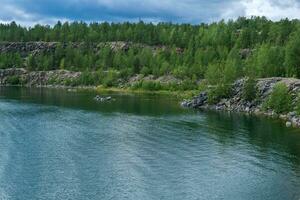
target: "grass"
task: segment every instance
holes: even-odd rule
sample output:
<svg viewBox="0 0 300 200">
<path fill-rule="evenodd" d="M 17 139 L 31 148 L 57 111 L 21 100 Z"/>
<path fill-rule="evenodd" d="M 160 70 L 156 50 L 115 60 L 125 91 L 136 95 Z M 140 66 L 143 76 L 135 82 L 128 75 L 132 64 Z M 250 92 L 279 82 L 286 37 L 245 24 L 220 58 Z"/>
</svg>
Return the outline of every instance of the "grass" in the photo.
<svg viewBox="0 0 300 200">
<path fill-rule="evenodd" d="M 103 92 L 115 92 L 122 93 L 141 94 L 153 94 L 166 95 L 170 95 L 181 99 L 190 98 L 191 98 L 199 93 L 199 91 L 197 90 L 178 91 L 159 90 L 155 91 L 154 91 L 142 89 L 123 88 L 111 87 L 97 86 L 96 91 L 100 93 Z"/>
</svg>

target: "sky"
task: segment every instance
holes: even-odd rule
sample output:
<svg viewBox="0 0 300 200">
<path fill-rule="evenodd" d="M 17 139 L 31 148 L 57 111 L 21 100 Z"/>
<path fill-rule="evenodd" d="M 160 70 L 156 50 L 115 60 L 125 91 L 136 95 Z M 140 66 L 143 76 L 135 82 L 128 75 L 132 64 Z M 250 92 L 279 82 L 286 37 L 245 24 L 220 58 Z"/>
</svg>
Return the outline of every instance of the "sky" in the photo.
<svg viewBox="0 0 300 200">
<path fill-rule="evenodd" d="M 270 19 L 275 21 L 283 18 L 300 19 L 300 0 L 0 0 L 0 23 L 8 23 L 15 20 L 19 25 L 32 26 L 37 23 L 42 24 L 48 24 L 52 25 L 58 21 L 75 21 L 98 22 L 108 21 L 109 22 L 119 22 L 128 21 L 135 22 L 139 20 L 156 23 L 159 22 L 187 23 L 198 24 L 203 22 L 208 23 L 221 20 L 235 19 L 240 16 L 244 16 L 248 17 L 255 16 L 265 16 Z"/>
</svg>

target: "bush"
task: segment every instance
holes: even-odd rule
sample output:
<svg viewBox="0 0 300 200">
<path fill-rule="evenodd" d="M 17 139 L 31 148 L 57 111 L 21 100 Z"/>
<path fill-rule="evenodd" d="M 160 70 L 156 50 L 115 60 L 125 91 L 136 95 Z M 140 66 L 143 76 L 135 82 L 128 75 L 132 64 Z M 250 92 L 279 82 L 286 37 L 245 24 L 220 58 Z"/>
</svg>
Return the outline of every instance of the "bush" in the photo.
<svg viewBox="0 0 300 200">
<path fill-rule="evenodd" d="M 225 82 L 222 80 L 224 76 L 224 68 L 222 64 L 210 64 L 207 69 L 206 73 L 205 74 L 205 78 L 208 82 L 208 83 L 212 85 L 216 85 L 220 83 L 221 82 Z"/>
<path fill-rule="evenodd" d="M 196 81 L 189 80 L 186 80 L 182 81 L 182 83 L 178 85 L 178 89 L 182 91 L 193 90 L 199 89 L 198 88 L 198 86 Z"/>
<path fill-rule="evenodd" d="M 249 102 L 254 100 L 256 97 L 256 82 L 253 78 L 249 77 L 245 82 L 243 89 L 243 91 L 242 96 L 244 100 L 249 101 Z"/>
<path fill-rule="evenodd" d="M 199 92 L 207 91 L 208 89 L 208 84 L 206 80 L 204 80 L 200 82 L 200 85 L 199 83 L 197 90 L 198 88 Z"/>
<path fill-rule="evenodd" d="M 222 98 L 228 98 L 230 96 L 231 92 L 231 87 L 230 85 L 220 84 L 215 87 L 210 89 L 208 92 L 208 103 L 211 104 L 215 104 L 219 102 Z"/>
<path fill-rule="evenodd" d="M 7 79 L 6 83 L 10 85 L 19 85 L 23 82 L 21 81 L 19 76 L 9 76 Z"/>
<path fill-rule="evenodd" d="M 105 87 L 109 87 L 116 86 L 118 82 L 119 77 L 119 73 L 118 72 L 113 70 L 108 70 L 110 71 L 106 72 L 105 77 L 103 79 L 102 83 Z"/>
<path fill-rule="evenodd" d="M 298 93 L 296 105 L 296 111 L 299 116 L 300 114 L 300 93 Z"/>
<path fill-rule="evenodd" d="M 136 83 L 132 86 L 132 89 L 141 89 L 151 91 L 155 91 L 162 90 L 163 88 L 163 87 L 159 82 L 153 81 L 140 81 Z"/>
<path fill-rule="evenodd" d="M 266 103 L 266 105 L 265 107 L 269 109 L 273 109 L 276 113 L 286 113 L 292 110 L 292 98 L 288 88 L 285 84 L 281 83 L 279 83 L 275 85 L 271 94 L 269 98 Z"/>
<path fill-rule="evenodd" d="M 97 82 L 97 78 L 95 74 L 96 73 L 85 71 L 80 75 L 78 82 L 78 84 L 83 85 L 96 85 L 98 81 Z M 67 83 L 65 84 L 72 84 L 69 82 Z"/>
<path fill-rule="evenodd" d="M 81 83 L 76 79 L 66 79 L 63 81 L 63 85 L 68 86 L 74 87 L 79 85 Z"/>
</svg>

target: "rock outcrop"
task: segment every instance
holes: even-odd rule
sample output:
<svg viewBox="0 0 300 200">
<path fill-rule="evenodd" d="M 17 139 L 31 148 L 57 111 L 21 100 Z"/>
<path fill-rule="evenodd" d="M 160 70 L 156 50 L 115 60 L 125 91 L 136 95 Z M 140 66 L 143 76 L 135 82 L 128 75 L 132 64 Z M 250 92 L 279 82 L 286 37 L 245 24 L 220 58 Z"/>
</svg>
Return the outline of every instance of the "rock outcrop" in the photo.
<svg viewBox="0 0 300 200">
<path fill-rule="evenodd" d="M 32 54 L 34 55 L 43 52 L 54 52 L 57 47 L 59 43 L 55 42 L 1 42 L 0 45 L 0 53 L 20 53 L 21 56 L 27 56 L 28 54 Z"/>
<path fill-rule="evenodd" d="M 73 72 L 65 70 L 42 71 L 27 71 L 26 69 L 22 68 L 11 68 L 9 69 L 4 69 L 0 70 L 0 85 L 18 85 L 37 86 L 58 85 L 65 85 L 65 80 L 75 81 L 80 78 L 81 74 L 81 72 Z"/>
<path fill-rule="evenodd" d="M 153 51 L 154 53 L 161 50 L 165 50 L 168 48 L 165 46 L 151 46 L 143 44 L 130 42 L 116 41 L 114 42 L 92 43 L 85 43 L 81 42 L 71 43 L 49 42 L 0 42 L 0 53 L 19 53 L 22 57 L 26 57 L 30 54 L 35 55 L 41 53 L 53 53 L 59 46 L 62 48 L 67 48 L 69 45 L 72 48 L 78 49 L 88 47 L 93 49 L 93 51 L 97 52 L 101 51 L 101 49 L 105 48 L 109 48 L 113 51 L 127 51 L 131 48 L 143 49 L 147 48 Z M 183 52 L 183 49 L 177 48 L 176 52 L 180 53 Z"/>
<path fill-rule="evenodd" d="M 93 99 L 99 102 L 107 102 L 115 100 L 110 96 L 104 97 L 102 97 L 98 95 Z"/>
<path fill-rule="evenodd" d="M 298 99 L 298 94 L 300 91 L 300 79 L 286 78 L 267 78 L 263 79 L 258 79 L 256 87 L 257 89 L 257 98 L 251 102 L 243 100 L 243 90 L 245 82 L 245 79 L 242 79 L 235 82 L 232 87 L 232 94 L 230 98 L 222 99 L 217 103 L 211 106 L 208 102 L 208 92 L 202 92 L 190 100 L 186 100 L 181 103 L 182 107 L 195 108 L 214 110 L 219 110 L 235 112 L 243 112 L 251 114 L 260 114 L 279 118 L 286 121 L 286 126 L 291 126 L 300 127 L 300 117 L 295 112 L 291 112 L 287 114 L 283 115 L 276 114 L 273 110 L 269 110 L 265 111 L 262 106 L 265 101 L 266 101 L 273 90 L 273 88 L 276 84 L 280 82 L 286 84 L 289 89 L 292 96 L 293 103 L 294 107 Z"/>
</svg>

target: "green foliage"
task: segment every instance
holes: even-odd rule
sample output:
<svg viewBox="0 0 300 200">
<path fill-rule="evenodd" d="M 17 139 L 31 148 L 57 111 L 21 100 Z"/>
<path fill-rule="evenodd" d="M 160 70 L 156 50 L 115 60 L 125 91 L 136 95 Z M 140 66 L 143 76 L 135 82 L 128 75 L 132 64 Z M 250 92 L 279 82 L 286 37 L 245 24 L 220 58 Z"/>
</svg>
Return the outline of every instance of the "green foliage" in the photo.
<svg viewBox="0 0 300 200">
<path fill-rule="evenodd" d="M 198 86 L 196 82 L 192 80 L 186 80 L 182 81 L 182 83 L 178 85 L 177 89 L 183 91 L 190 90 L 194 90 L 198 89 Z"/>
<path fill-rule="evenodd" d="M 210 104 L 214 104 L 218 103 L 221 99 L 230 97 L 231 93 L 231 86 L 229 85 L 219 84 L 214 87 L 210 88 L 208 91 L 208 103 Z"/>
<path fill-rule="evenodd" d="M 151 91 L 155 91 L 162 90 L 163 88 L 162 84 L 160 82 L 154 81 L 141 81 L 137 83 L 132 86 L 132 89 L 141 89 Z"/>
<path fill-rule="evenodd" d="M 29 70 L 54 70 L 61 69 L 84 72 L 78 80 L 64 80 L 66 85 L 93 85 L 118 86 L 120 78 L 124 80 L 137 74 L 160 76 L 167 75 L 172 75 L 185 81 L 180 85 L 172 84 L 168 86 L 162 85 L 162 88 L 184 90 L 197 89 L 196 81 L 205 78 L 210 85 L 220 85 L 216 88 L 224 88 L 222 85 L 230 85 L 237 79 L 244 76 L 259 77 L 284 76 L 293 77 L 300 77 L 300 22 L 296 20 L 291 21 L 286 19 L 277 22 L 273 22 L 263 17 L 255 17 L 249 18 L 241 17 L 236 20 L 222 21 L 214 23 L 196 25 L 164 23 L 154 24 L 141 22 L 135 23 L 88 23 L 81 22 L 63 23 L 59 22 L 53 26 L 36 25 L 30 28 L 19 26 L 14 22 L 10 24 L 0 24 L 0 41 L 20 42 L 38 41 L 59 42 L 55 51 L 40 52 L 29 55 L 9 52 L 0 54 L 0 68 L 25 67 Z M 118 48 L 118 43 L 108 44 L 113 41 L 119 41 L 130 42 L 123 48 Z M 159 88 L 152 83 L 144 83 L 146 88 Z M 222 93 L 217 89 L 214 93 Z M 225 96 L 223 95 L 211 95 L 215 96 Z M 54 82 L 59 80 L 50 80 Z"/>
<path fill-rule="evenodd" d="M 219 84 L 222 80 L 224 76 L 223 77 L 224 73 L 223 75 L 224 68 L 223 70 L 224 66 L 221 64 L 210 64 L 208 67 L 207 71 L 206 72 L 205 77 L 209 84 L 214 85 L 215 85 Z"/>
<path fill-rule="evenodd" d="M 281 47 L 277 46 L 273 46 L 270 44 L 262 44 L 261 46 L 257 46 L 257 49 L 253 54 L 248 61 L 247 72 L 248 76 L 265 77 L 271 77 L 284 76 L 285 72 L 284 65 L 284 49 Z"/>
<path fill-rule="evenodd" d="M 296 111 L 299 116 L 300 114 L 300 93 L 298 93 L 296 104 Z"/>
<path fill-rule="evenodd" d="M 190 80 L 186 80 L 180 83 L 161 83 L 157 81 L 140 81 L 134 84 L 133 85 L 131 88 L 136 90 L 139 89 L 153 91 L 165 90 L 166 91 L 186 91 L 197 90 L 198 88 L 198 86 L 196 82 Z"/>
<path fill-rule="evenodd" d="M 119 77 L 119 73 L 115 71 L 111 70 L 107 72 L 106 71 L 104 76 L 103 79 L 102 84 L 106 87 L 108 87 L 117 86 Z"/>
<path fill-rule="evenodd" d="M 298 31 L 293 33 L 290 38 L 287 44 L 286 49 L 285 61 L 286 71 L 288 76 L 292 76 L 300 78 L 300 34 L 300 30 Z"/>
<path fill-rule="evenodd" d="M 77 84 L 84 85 L 97 85 L 99 84 L 98 75 L 97 77 L 96 73 L 92 72 L 84 71 L 79 78 L 79 83 Z"/>
<path fill-rule="evenodd" d="M 254 100 L 256 97 L 257 91 L 255 78 L 254 80 L 252 77 L 248 77 L 248 78 L 245 82 L 243 87 L 243 91 L 242 95 L 243 99 L 250 102 Z"/>
<path fill-rule="evenodd" d="M 233 83 L 233 82 L 241 76 L 241 67 L 242 67 L 238 59 L 228 59 L 225 64 L 225 67 L 223 73 L 223 82 L 227 84 Z"/>
<path fill-rule="evenodd" d="M 7 84 L 12 85 L 20 85 L 22 82 L 19 76 L 9 76 L 6 81 Z"/>
<path fill-rule="evenodd" d="M 277 113 L 286 113 L 292 110 L 292 98 L 288 88 L 284 83 L 279 83 L 275 85 L 271 94 L 264 106 L 265 108 L 274 110 Z"/>
<path fill-rule="evenodd" d="M 0 54 L 0 69 L 10 68 L 17 67 L 22 67 L 23 63 L 23 61 L 20 55 L 16 53 L 4 53 Z"/>
</svg>

